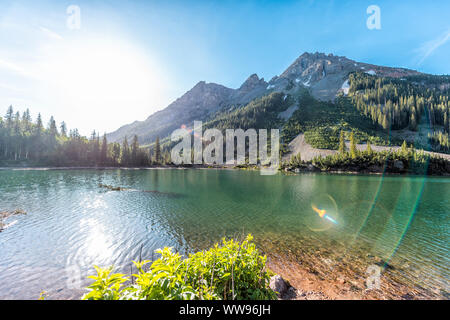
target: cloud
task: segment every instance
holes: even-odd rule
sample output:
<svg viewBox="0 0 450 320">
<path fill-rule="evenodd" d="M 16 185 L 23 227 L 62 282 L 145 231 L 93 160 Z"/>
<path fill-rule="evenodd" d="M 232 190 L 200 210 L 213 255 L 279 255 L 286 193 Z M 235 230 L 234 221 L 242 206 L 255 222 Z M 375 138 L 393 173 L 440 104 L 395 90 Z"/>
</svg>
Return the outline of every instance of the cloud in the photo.
<svg viewBox="0 0 450 320">
<path fill-rule="evenodd" d="M 14 86 L 8 85 L 10 84 L 5 84 L 0 82 L 0 89 L 8 90 L 9 91 L 22 92 L 25 90 L 21 89 L 20 89 Z"/>
<path fill-rule="evenodd" d="M 63 40 L 63 37 L 57 33 L 47 28 L 40 26 L 39 25 L 39 29 L 47 36 L 52 39 L 59 40 Z"/>
<path fill-rule="evenodd" d="M 1 57 L 0 59 L 0 69 L 8 70 L 25 77 L 30 78 L 36 78 L 36 76 L 32 73 L 26 70 L 14 63 L 4 60 Z"/>
<path fill-rule="evenodd" d="M 446 43 L 450 40 L 450 29 L 447 30 L 447 31 L 443 33 L 438 37 L 430 41 L 428 41 L 422 44 L 421 47 L 416 50 L 418 53 L 419 59 L 418 65 L 422 64 L 430 55 L 440 47 Z"/>
</svg>

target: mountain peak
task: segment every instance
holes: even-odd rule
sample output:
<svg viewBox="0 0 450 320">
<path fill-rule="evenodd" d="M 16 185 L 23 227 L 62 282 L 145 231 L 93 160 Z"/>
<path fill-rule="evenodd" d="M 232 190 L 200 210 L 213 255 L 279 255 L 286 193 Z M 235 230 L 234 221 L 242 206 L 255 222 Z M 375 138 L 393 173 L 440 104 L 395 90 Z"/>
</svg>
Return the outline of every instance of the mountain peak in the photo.
<svg viewBox="0 0 450 320">
<path fill-rule="evenodd" d="M 252 90 L 262 85 L 267 85 L 267 84 L 264 80 L 264 78 L 259 78 L 257 74 L 255 73 L 251 75 L 247 78 L 247 79 L 241 86 L 238 90 L 247 92 Z"/>
</svg>

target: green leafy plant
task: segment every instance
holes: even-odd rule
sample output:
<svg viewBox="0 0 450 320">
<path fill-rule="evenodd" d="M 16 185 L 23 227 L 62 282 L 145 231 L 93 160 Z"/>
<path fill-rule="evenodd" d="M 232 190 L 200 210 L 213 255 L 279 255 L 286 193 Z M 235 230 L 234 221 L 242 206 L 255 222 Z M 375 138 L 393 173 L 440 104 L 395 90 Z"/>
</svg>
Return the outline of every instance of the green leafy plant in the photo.
<svg viewBox="0 0 450 320">
<path fill-rule="evenodd" d="M 240 299 L 276 299 L 276 295 L 269 287 L 271 272 L 266 269 L 266 256 L 261 256 L 253 241 L 252 235 L 248 235 L 244 241 L 227 240 L 223 239 L 221 244 L 216 244 L 209 250 L 201 251 L 184 258 L 178 253 L 174 253 L 171 247 L 157 250 L 161 257 L 153 262 L 148 260 L 134 263 L 139 273 L 132 275 L 134 281 L 127 285 L 129 279 L 124 274 L 111 274 L 112 268 L 103 269 L 95 266 L 98 275 L 89 277 L 95 281 L 87 288 L 89 292 L 82 297 L 87 300 L 186 300 L 199 299 L 212 300 L 223 299 L 227 300 Z"/>
</svg>

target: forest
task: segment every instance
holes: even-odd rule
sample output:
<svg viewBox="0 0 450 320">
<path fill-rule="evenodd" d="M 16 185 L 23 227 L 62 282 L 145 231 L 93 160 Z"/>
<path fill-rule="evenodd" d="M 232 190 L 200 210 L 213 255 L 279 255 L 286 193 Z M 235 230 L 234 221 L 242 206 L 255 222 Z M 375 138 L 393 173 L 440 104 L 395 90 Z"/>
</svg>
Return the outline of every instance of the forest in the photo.
<svg viewBox="0 0 450 320">
<path fill-rule="evenodd" d="M 21 114 L 10 106 L 4 117 L 0 117 L 0 163 L 7 166 L 21 163 L 28 166 L 40 166 L 44 165 L 55 166 L 114 166 L 135 167 L 166 164 L 170 162 L 169 151 L 162 148 L 157 137 L 152 149 L 140 147 L 137 136 L 134 136 L 130 142 L 126 139 L 121 143 L 108 143 L 105 135 L 101 136 L 94 130 L 89 138 L 80 135 L 77 129 L 68 130 L 64 121 L 58 125 L 52 116 L 47 125 L 44 125 L 40 113 L 34 122 L 28 109 Z"/>
<path fill-rule="evenodd" d="M 350 88 L 347 96 L 341 93 L 333 102 L 320 101 L 316 99 L 307 91 L 302 92 L 297 98 L 299 107 L 283 128 L 283 137 L 286 145 L 300 133 L 304 133 L 306 141 L 314 147 L 322 149 L 338 149 L 339 134 L 343 129 L 348 140 L 350 132 L 354 132 L 356 143 L 363 143 L 370 142 L 376 145 L 400 145 L 409 137 L 408 143 L 413 144 L 418 149 L 447 153 L 450 152 L 449 134 L 450 130 L 449 117 L 449 97 L 450 79 L 446 76 L 434 76 L 428 75 L 414 76 L 398 79 L 371 75 L 361 72 L 356 72 L 349 75 Z"/>
<path fill-rule="evenodd" d="M 449 120 L 450 110 L 449 100 L 450 92 L 450 80 L 448 76 L 434 76 L 428 75 L 414 76 L 398 79 L 369 75 L 359 72 L 349 75 L 350 86 L 349 96 L 358 111 L 386 130 L 402 130 L 419 131 L 422 123 L 429 131 L 428 136 L 432 151 L 450 151 L 450 146 L 448 136 L 450 132 L 450 124 Z"/>
</svg>

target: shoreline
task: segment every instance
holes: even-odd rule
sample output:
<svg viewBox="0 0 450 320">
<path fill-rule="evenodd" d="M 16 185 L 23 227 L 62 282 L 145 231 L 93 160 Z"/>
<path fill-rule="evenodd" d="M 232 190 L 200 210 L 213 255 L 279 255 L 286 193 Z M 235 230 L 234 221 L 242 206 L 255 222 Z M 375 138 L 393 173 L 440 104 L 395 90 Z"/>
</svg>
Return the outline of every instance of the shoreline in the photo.
<svg viewBox="0 0 450 320">
<path fill-rule="evenodd" d="M 374 265 L 382 266 L 384 261 L 378 256 L 364 254 L 363 250 L 347 252 L 347 248 L 337 248 L 338 253 L 333 253 L 337 256 L 329 255 L 326 248 L 310 248 L 304 247 L 293 251 L 281 243 L 274 243 L 269 239 L 261 239 L 262 250 L 267 257 L 267 266 L 275 273 L 279 275 L 295 289 L 295 295 L 289 298 L 293 300 L 419 300 L 427 299 L 442 300 L 449 299 L 447 291 L 443 288 L 428 288 L 419 283 L 407 283 L 402 277 L 405 272 L 409 272 L 403 264 L 397 262 L 381 268 L 380 287 L 376 289 L 367 289 L 367 265 Z"/>
<path fill-rule="evenodd" d="M 194 166 L 163 166 L 141 167 L 117 167 L 103 166 L 105 167 L 83 166 L 79 167 L 67 166 L 62 167 L 50 166 L 23 167 L 17 166 L 0 167 L 0 171 L 53 171 L 62 170 L 60 171 L 79 170 L 158 170 L 187 170 L 192 169 L 196 170 L 200 169 L 226 170 L 257 171 L 261 170 L 259 168 L 247 167 L 215 166 L 198 165 Z M 287 175 L 318 174 L 344 175 L 373 176 L 397 176 L 401 177 L 406 176 L 419 176 L 442 177 L 450 177 L 450 174 L 446 173 L 442 174 L 417 174 L 410 172 L 385 172 L 363 171 L 356 171 L 352 170 L 350 171 L 336 170 L 324 171 L 320 170 L 279 170 L 279 174 Z"/>
</svg>

